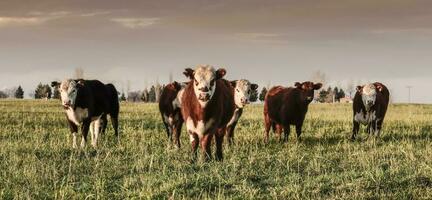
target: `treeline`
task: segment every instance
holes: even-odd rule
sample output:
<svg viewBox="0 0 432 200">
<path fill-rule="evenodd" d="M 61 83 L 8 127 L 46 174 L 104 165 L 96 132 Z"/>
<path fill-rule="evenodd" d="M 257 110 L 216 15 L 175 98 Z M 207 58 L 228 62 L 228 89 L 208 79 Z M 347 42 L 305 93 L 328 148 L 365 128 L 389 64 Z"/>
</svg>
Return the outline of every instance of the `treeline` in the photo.
<svg viewBox="0 0 432 200">
<path fill-rule="evenodd" d="M 125 92 L 118 93 L 119 101 L 136 102 L 158 102 L 165 85 L 157 83 L 148 88 L 139 91 Z M 343 89 L 336 87 L 328 87 L 327 89 L 323 89 L 317 92 L 315 98 L 316 102 L 326 103 L 330 103 L 339 102 L 346 97 L 346 93 Z M 31 96 L 36 99 L 60 99 L 60 93 L 57 87 L 52 88 L 47 84 L 39 83 Z M 19 87 L 2 90 L 0 90 L 0 98 L 11 98 L 24 99 L 24 92 L 22 86 L 17 86 Z M 251 102 L 255 102 L 258 100 L 263 102 L 268 91 L 267 87 L 263 87 L 260 92 L 256 91 L 252 92 L 250 99 Z M 347 101 L 351 100 L 348 97 L 346 100 Z"/>
<path fill-rule="evenodd" d="M 23 99 L 24 97 L 24 92 L 22 87 L 21 86 L 17 86 L 19 87 L 12 88 L 1 90 L 0 91 L 0 99 L 9 98 Z"/>
<path fill-rule="evenodd" d="M 315 99 L 317 102 L 324 103 L 329 103 L 340 102 L 340 100 L 346 97 L 345 91 L 343 89 L 339 89 L 338 87 L 331 88 L 333 87 L 328 87 L 325 91 L 325 89 L 320 90 L 318 93 L 318 94 Z M 268 91 L 266 87 L 263 87 L 258 97 L 261 102 L 263 102 Z"/>
<path fill-rule="evenodd" d="M 145 88 L 144 90 L 138 91 L 127 92 L 127 98 L 124 92 L 122 92 L 119 98 L 120 101 L 137 102 L 159 102 L 159 99 L 161 95 L 162 91 L 165 86 L 166 85 L 160 85 L 159 83 L 155 83 L 157 84 L 151 86 L 150 89 Z"/>
</svg>

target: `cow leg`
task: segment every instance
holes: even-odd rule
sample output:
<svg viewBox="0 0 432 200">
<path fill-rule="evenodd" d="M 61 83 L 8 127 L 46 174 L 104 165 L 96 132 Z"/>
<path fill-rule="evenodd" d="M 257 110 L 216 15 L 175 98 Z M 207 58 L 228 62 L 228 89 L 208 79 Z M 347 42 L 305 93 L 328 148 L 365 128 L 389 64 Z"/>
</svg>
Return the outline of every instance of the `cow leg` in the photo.
<svg viewBox="0 0 432 200">
<path fill-rule="evenodd" d="M 232 145 L 234 141 L 234 132 L 237 122 L 234 122 L 234 123 L 226 128 L 226 134 L 227 140 L 229 145 Z"/>
<path fill-rule="evenodd" d="M 94 136 L 92 139 L 92 145 L 93 147 L 97 147 L 98 139 L 99 139 L 99 135 L 101 131 L 102 123 L 103 120 L 102 119 L 98 119 L 93 122 L 94 134 L 93 132 Z"/>
<path fill-rule="evenodd" d="M 297 141 L 301 141 L 302 126 L 304 124 L 302 123 L 298 124 L 297 123 L 296 127 Z"/>
<path fill-rule="evenodd" d="M 119 136 L 118 131 L 118 119 L 117 117 L 113 117 L 111 116 L 112 125 L 115 133 L 115 135 L 118 139 Z"/>
<path fill-rule="evenodd" d="M 283 127 L 284 135 L 283 142 L 287 142 L 289 138 L 290 133 L 291 129 L 290 131 L 290 125 L 287 125 Z M 282 129 L 282 125 L 278 125 L 277 127 L 278 133 L 279 131 L 281 136 Z"/>
<path fill-rule="evenodd" d="M 105 133 L 107 126 L 108 121 L 107 120 L 107 115 L 105 114 L 104 113 L 101 117 L 101 129 L 100 133 L 105 134 Z"/>
<path fill-rule="evenodd" d="M 281 124 L 273 123 L 272 127 L 273 126 L 274 127 L 273 130 L 276 134 L 279 140 L 279 142 L 283 142 L 282 135 L 282 126 Z"/>
<path fill-rule="evenodd" d="M 172 142 L 172 137 L 170 125 L 164 120 L 163 119 L 163 123 L 166 130 L 167 136 L 169 140 L 169 142 Z"/>
<path fill-rule="evenodd" d="M 72 146 L 73 148 L 77 148 L 77 141 L 78 127 L 77 125 L 69 120 L 68 121 L 69 125 L 71 133 L 72 133 Z"/>
<path fill-rule="evenodd" d="M 87 140 L 87 136 L 89 131 L 90 125 L 90 120 L 85 120 L 83 123 L 81 128 L 82 134 L 81 147 L 84 148 Z"/>
<path fill-rule="evenodd" d="M 177 120 L 174 124 L 173 133 L 174 137 L 175 147 L 179 149 L 181 147 L 180 140 L 181 131 L 183 123 L 183 121 L 181 120 Z"/>
<path fill-rule="evenodd" d="M 219 130 L 215 137 L 216 145 L 216 160 L 218 161 L 222 161 L 223 159 L 223 146 L 224 134 L 226 130 L 225 129 L 227 128 L 221 128 L 223 129 Z"/>
<path fill-rule="evenodd" d="M 190 131 L 189 130 L 189 135 L 192 148 L 192 162 L 196 162 L 197 158 L 197 153 L 199 142 L 199 138 L 197 134 Z"/>
<path fill-rule="evenodd" d="M 97 122 L 94 121 L 90 122 L 90 124 L 89 128 L 92 144 L 93 145 L 94 143 L 95 135 L 94 135 L 96 131 L 95 128 L 95 123 Z"/>
<path fill-rule="evenodd" d="M 382 127 L 383 120 L 377 120 L 376 125 L 375 134 L 377 138 L 378 136 L 379 138 L 380 134 Z"/>
<path fill-rule="evenodd" d="M 265 129 L 264 136 L 264 143 L 268 143 L 269 139 L 269 134 L 270 128 L 272 124 L 272 123 L 268 115 L 269 114 L 264 114 Z"/>
<path fill-rule="evenodd" d="M 205 161 L 207 161 L 211 160 L 211 142 L 213 135 L 214 134 L 208 133 L 202 137 L 200 143 L 201 141 L 201 146 L 202 152 L 204 156 Z"/>
<path fill-rule="evenodd" d="M 358 134 L 360 125 L 359 122 L 358 122 L 354 120 L 353 121 L 353 130 L 351 138 L 351 140 L 355 140 L 357 135 Z"/>
</svg>

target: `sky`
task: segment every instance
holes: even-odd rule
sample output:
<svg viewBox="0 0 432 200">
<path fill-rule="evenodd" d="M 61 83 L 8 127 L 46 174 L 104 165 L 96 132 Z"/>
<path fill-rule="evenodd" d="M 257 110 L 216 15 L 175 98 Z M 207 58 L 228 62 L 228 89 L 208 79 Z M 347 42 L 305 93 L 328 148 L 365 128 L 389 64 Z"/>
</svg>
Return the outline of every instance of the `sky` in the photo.
<svg viewBox="0 0 432 200">
<path fill-rule="evenodd" d="M 275 85 L 291 86 L 297 81 L 311 80 L 317 70 L 326 74 L 325 87 L 334 86 L 345 88 L 352 83 L 356 85 L 377 81 L 383 82 L 390 89 L 393 102 L 408 102 L 408 86 L 412 86 L 411 103 L 432 103 L 432 95 L 429 91 L 432 84 L 432 0 L 327 0 L 323 1 L 309 0 L 161 0 L 154 1 L 142 0 L 119 1 L 115 0 L 1 0 L 0 5 L 0 89 L 22 85 L 28 97 L 39 82 L 45 83 L 72 77 L 76 68 L 83 68 L 86 78 L 114 83 L 119 90 L 139 90 L 157 81 L 164 83 L 168 82 L 170 74 L 178 81 L 187 81 L 182 73 L 185 67 L 193 67 L 198 64 L 209 64 L 227 69 L 227 80 L 246 78 L 262 86 Z"/>
</svg>

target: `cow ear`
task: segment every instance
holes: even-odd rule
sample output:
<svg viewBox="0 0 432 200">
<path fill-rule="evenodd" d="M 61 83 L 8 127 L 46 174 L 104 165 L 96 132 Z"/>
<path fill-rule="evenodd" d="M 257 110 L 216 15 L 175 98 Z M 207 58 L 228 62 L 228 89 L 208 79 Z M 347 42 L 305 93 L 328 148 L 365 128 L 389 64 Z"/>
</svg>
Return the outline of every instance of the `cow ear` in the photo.
<svg viewBox="0 0 432 200">
<path fill-rule="evenodd" d="M 83 79 L 79 79 L 78 81 L 77 79 L 77 84 L 83 86 L 85 82 Z"/>
<path fill-rule="evenodd" d="M 256 84 L 251 84 L 251 89 L 253 90 L 257 90 L 258 89 L 258 85 Z"/>
<path fill-rule="evenodd" d="M 60 86 L 60 82 L 54 81 L 52 82 L 51 83 L 51 87 L 55 87 L 53 88 L 58 87 Z"/>
<path fill-rule="evenodd" d="M 302 86 L 302 84 L 298 82 L 295 82 L 294 86 L 295 84 L 295 88 L 296 87 L 300 89 Z"/>
<path fill-rule="evenodd" d="M 181 88 L 181 84 L 175 81 L 174 80 L 173 84 L 176 90 L 180 90 Z"/>
<path fill-rule="evenodd" d="M 194 80 L 194 70 L 190 68 L 186 68 L 184 72 L 183 73 L 186 77 L 192 80 L 193 78 Z"/>
<path fill-rule="evenodd" d="M 235 81 L 230 81 L 231 86 L 235 88 L 237 83 L 237 80 L 233 80 Z"/>
<path fill-rule="evenodd" d="M 315 83 L 313 86 L 314 91 L 315 90 L 318 90 L 322 87 L 322 83 Z"/>
<path fill-rule="evenodd" d="M 356 89 L 359 93 L 360 92 L 362 91 L 362 86 L 357 86 Z"/>
<path fill-rule="evenodd" d="M 226 74 L 226 70 L 223 68 L 219 68 L 216 72 L 216 79 L 220 79 L 224 77 Z"/>
<path fill-rule="evenodd" d="M 383 88 L 382 85 L 377 85 L 376 88 L 379 92 L 381 92 Z"/>
</svg>

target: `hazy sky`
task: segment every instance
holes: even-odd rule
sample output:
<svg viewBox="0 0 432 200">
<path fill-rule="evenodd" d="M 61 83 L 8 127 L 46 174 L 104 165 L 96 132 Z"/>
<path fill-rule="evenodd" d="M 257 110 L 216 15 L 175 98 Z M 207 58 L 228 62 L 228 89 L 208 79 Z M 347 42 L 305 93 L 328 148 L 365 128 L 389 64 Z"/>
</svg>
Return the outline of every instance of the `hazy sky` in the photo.
<svg viewBox="0 0 432 200">
<path fill-rule="evenodd" d="M 412 86 L 412 102 L 432 103 L 430 88 L 432 81 L 432 1 L 428 0 L 285 0 L 281 1 L 261 0 L 232 0 L 228 1 L 202 0 L 162 0 L 152 1 L 142 0 L 128 1 L 106 0 L 1 0 L 0 8 L 0 89 L 22 84 L 27 94 L 40 82 L 49 82 L 73 76 L 75 67 L 84 68 L 86 78 L 93 78 L 115 83 L 119 90 L 126 89 L 126 81 L 130 81 L 132 90 L 140 89 L 156 81 L 167 82 L 171 72 L 176 80 L 186 80 L 181 73 L 184 68 L 200 64 L 210 64 L 227 68 L 227 79 L 247 78 L 261 85 L 276 84 L 291 86 L 296 81 L 309 80 L 313 71 L 320 70 L 328 75 L 328 83 L 345 87 L 347 82 L 362 83 L 370 81 L 381 81 L 390 87 L 395 102 L 407 102 L 407 85 Z"/>
</svg>

